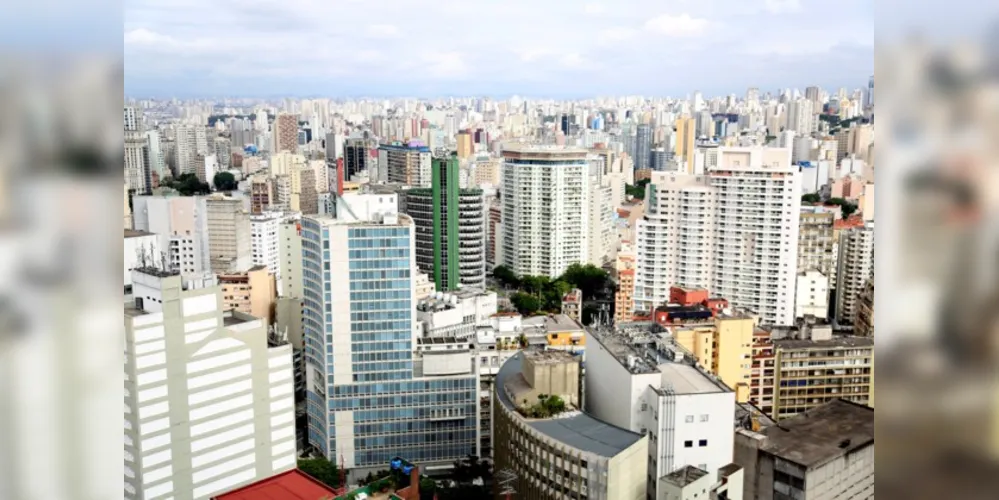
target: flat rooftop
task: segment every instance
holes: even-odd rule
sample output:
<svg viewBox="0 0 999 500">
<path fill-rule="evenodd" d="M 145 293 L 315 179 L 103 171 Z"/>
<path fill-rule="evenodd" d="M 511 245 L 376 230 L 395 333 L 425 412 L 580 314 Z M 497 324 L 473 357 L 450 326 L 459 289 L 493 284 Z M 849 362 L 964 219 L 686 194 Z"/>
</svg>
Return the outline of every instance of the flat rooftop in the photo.
<svg viewBox="0 0 999 500">
<path fill-rule="evenodd" d="M 584 329 L 582 325 L 565 314 L 557 314 L 546 317 L 545 322 L 545 327 L 548 332 L 555 333 L 571 331 L 581 331 Z"/>
<path fill-rule="evenodd" d="M 875 414 L 873 408 L 838 399 L 782 421 L 777 425 L 765 429 L 760 432 L 767 437 L 767 442 L 761 449 L 770 454 L 798 464 L 807 468 L 814 468 L 845 455 L 874 444 L 874 424 Z"/>
<path fill-rule="evenodd" d="M 703 394 L 723 392 L 728 392 L 721 387 L 703 373 L 693 366 L 680 363 L 667 363 L 659 366 L 660 371 L 664 374 L 664 381 L 672 384 L 675 394 Z"/>
<path fill-rule="evenodd" d="M 772 341 L 775 347 L 787 349 L 801 349 L 814 348 L 818 349 L 836 347 L 874 347 L 874 337 L 867 337 L 850 336 L 846 337 L 837 337 L 827 340 L 809 340 L 787 339 L 777 339 Z"/>
<path fill-rule="evenodd" d="M 614 457 L 642 438 L 639 434 L 612 425 L 581 412 L 576 412 L 566 416 L 561 416 L 540 420 L 523 419 L 535 430 L 569 446 L 583 451 L 593 453 L 603 457 Z M 496 376 L 495 388 L 498 401 L 509 409 L 515 410 L 515 406 L 510 400 L 503 388 L 508 381 L 513 382 L 515 378 L 522 379 L 521 373 L 524 356 L 523 352 L 513 356 L 503 364 Z M 516 418 L 524 418 L 515 412 Z"/>
<path fill-rule="evenodd" d="M 146 236 L 151 236 L 155 234 L 145 231 L 128 229 L 124 229 L 124 238 L 128 239 L 129 238 L 141 237 Z"/>
<path fill-rule="evenodd" d="M 682 488 L 708 475 L 708 472 L 693 466 L 687 465 L 662 477 L 660 480 L 670 483 L 678 487 Z"/>
</svg>

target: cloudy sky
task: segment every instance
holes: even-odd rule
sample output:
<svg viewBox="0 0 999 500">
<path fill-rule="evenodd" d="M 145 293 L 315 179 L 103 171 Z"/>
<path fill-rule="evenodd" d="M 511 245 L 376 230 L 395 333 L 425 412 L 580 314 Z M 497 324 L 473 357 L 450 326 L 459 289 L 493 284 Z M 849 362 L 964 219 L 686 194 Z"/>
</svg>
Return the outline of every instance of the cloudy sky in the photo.
<svg viewBox="0 0 999 500">
<path fill-rule="evenodd" d="M 707 95 L 742 93 L 751 85 L 767 90 L 816 84 L 830 88 L 864 86 L 873 69 L 874 8 L 871 0 L 500 0 L 124 0 L 125 91 L 131 96 L 422 96 L 467 95 L 573 97 L 640 94 L 682 96 L 699 89 Z"/>
</svg>

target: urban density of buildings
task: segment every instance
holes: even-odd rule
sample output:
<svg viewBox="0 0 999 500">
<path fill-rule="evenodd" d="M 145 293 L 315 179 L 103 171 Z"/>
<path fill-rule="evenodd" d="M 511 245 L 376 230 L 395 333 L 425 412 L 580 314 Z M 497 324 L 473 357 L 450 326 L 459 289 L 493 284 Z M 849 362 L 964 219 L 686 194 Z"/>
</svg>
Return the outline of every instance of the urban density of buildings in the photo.
<svg viewBox="0 0 999 500">
<path fill-rule="evenodd" d="M 741 95 L 580 99 L 490 98 L 127 99 L 124 108 L 124 497 L 137 500 L 417 498 L 432 484 L 439 499 L 726 500 L 873 497 L 874 319 L 874 209 L 873 98 L 865 77 L 862 89 L 748 90 Z M 315 461 L 337 468 L 336 475 L 311 477 Z"/>
</svg>

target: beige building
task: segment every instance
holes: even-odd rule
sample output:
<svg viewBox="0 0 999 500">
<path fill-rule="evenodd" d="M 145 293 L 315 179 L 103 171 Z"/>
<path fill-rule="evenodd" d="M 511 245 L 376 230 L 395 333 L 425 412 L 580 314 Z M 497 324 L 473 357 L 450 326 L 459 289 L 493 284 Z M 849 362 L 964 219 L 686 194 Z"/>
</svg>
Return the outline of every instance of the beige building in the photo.
<svg viewBox="0 0 999 500">
<path fill-rule="evenodd" d="M 578 358 L 561 351 L 524 351 L 508 359 L 499 370 L 493 390 L 494 454 L 496 470 L 512 470 L 516 476 L 514 487 L 518 498 L 529 500 L 580 498 L 627 500 L 643 500 L 647 498 L 648 437 L 600 421 L 579 410 L 580 371 Z M 565 407 L 544 404 L 556 395 Z"/>
<path fill-rule="evenodd" d="M 223 310 L 236 310 L 265 320 L 267 325 L 272 324 L 274 319 L 274 305 L 277 297 L 275 277 L 266 266 L 257 265 L 245 272 L 232 274 L 218 274 L 218 281 L 222 289 Z"/>
<path fill-rule="evenodd" d="M 275 200 L 275 194 L 274 183 L 271 178 L 263 175 L 254 175 L 249 179 L 250 183 L 250 205 L 252 214 L 260 214 L 270 209 L 271 205 Z"/>
<path fill-rule="evenodd" d="M 633 245 L 629 242 L 625 240 L 616 256 L 615 267 L 617 275 L 618 288 L 615 294 L 615 322 L 623 322 L 632 321 L 634 314 L 635 266 L 635 254 Z"/>
<path fill-rule="evenodd" d="M 127 184 L 124 184 L 124 229 L 129 230 L 133 229 L 132 216 L 132 211 L 129 203 L 128 192 L 129 189 Z"/>
<path fill-rule="evenodd" d="M 856 316 L 854 322 L 854 335 L 865 337 L 873 337 L 874 333 L 874 280 L 872 277 L 865 285 L 857 299 L 856 306 Z"/>
<path fill-rule="evenodd" d="M 457 149 L 457 154 L 460 159 L 464 160 L 470 158 L 474 151 L 473 147 L 472 134 L 467 130 L 462 130 L 456 135 Z"/>
<path fill-rule="evenodd" d="M 694 174 L 695 143 L 696 137 L 696 119 L 692 117 L 678 118 L 675 123 L 676 137 L 676 142 L 674 150 L 676 158 L 682 161 L 684 166 L 683 170 L 689 174 Z"/>
<path fill-rule="evenodd" d="M 279 229 L 279 250 L 281 266 L 281 277 L 282 283 L 280 287 L 284 297 L 303 298 L 302 285 L 302 250 L 301 227 L 300 220 L 288 220 L 281 223 Z"/>
<path fill-rule="evenodd" d="M 232 198 L 219 195 L 212 195 L 205 199 L 210 267 L 212 272 L 220 274 L 246 271 L 252 264 L 251 237 L 251 228 L 249 215 L 244 209 L 242 200 Z"/>
<path fill-rule="evenodd" d="M 733 314 L 720 314 L 709 323 L 701 324 L 688 324 L 668 327 L 677 343 L 692 353 L 700 366 L 718 377 L 735 392 L 737 402 L 743 403 L 749 400 L 749 388 L 751 381 L 751 365 L 753 334 L 758 321 L 756 317 L 745 313 L 737 312 Z"/>
<path fill-rule="evenodd" d="M 273 152 L 297 152 L 298 148 L 298 115 L 286 113 L 280 113 L 275 119 L 273 123 L 273 134 L 275 147 Z"/>
<path fill-rule="evenodd" d="M 802 207 L 799 220 L 798 251 L 797 273 L 802 274 L 815 269 L 831 280 L 835 274 L 836 258 L 834 251 L 833 227 L 835 219 L 835 214 L 820 207 Z"/>
<path fill-rule="evenodd" d="M 737 429 L 735 439 L 735 463 L 744 469 L 743 498 L 765 500 L 800 499 L 848 499 L 865 500 L 874 498 L 875 467 L 874 428 L 875 414 L 873 408 L 843 400 L 837 399 L 757 432 L 744 429 Z"/>
</svg>

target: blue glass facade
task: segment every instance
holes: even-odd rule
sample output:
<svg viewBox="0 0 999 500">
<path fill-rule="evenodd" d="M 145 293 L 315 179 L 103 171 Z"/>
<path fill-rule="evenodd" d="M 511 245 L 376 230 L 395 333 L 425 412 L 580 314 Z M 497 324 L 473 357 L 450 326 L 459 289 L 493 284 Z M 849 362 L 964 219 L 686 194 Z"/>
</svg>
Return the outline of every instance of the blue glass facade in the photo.
<svg viewBox="0 0 999 500">
<path fill-rule="evenodd" d="M 415 462 L 450 461 L 476 452 L 478 382 L 475 376 L 414 378 L 414 344 L 415 311 L 412 271 L 415 267 L 411 252 L 412 226 L 371 225 L 330 226 L 305 217 L 302 223 L 304 318 L 303 322 L 307 360 L 325 374 L 325 395 L 313 390 L 308 395 L 309 441 L 326 455 L 338 460 L 335 413 L 352 412 L 352 436 L 355 466 L 382 466 L 393 456 L 401 456 Z M 332 304 L 349 300 L 351 380 L 335 379 Z M 330 238 L 347 238 L 346 264 L 341 255 L 331 270 Z M 349 279 L 349 297 L 331 297 L 331 282 Z M 344 338 L 343 332 L 336 332 L 339 339 Z M 344 428 L 340 435 L 349 435 Z"/>
</svg>

